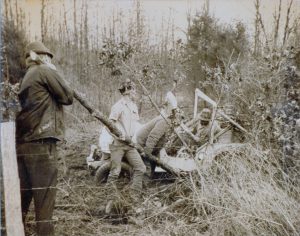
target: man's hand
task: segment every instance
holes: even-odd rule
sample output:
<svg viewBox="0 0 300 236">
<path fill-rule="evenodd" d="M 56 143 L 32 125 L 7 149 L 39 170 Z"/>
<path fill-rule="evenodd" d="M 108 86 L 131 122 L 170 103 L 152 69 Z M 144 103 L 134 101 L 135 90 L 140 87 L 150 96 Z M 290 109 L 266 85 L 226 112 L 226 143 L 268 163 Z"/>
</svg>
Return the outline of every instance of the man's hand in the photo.
<svg viewBox="0 0 300 236">
<path fill-rule="evenodd" d="M 132 138 L 125 134 L 121 134 L 123 135 L 120 137 L 121 140 L 127 142 L 127 143 L 131 143 L 132 142 Z"/>
<path fill-rule="evenodd" d="M 140 153 L 140 156 L 143 158 L 147 158 L 147 156 L 145 152 L 141 152 L 143 153 Z"/>
</svg>

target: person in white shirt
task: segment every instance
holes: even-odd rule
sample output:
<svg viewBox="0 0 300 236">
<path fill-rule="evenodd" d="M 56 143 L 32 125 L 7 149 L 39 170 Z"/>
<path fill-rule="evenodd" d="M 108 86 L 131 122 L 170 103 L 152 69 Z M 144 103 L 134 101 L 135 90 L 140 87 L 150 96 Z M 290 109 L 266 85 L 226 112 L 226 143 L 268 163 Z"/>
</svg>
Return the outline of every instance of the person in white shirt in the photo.
<svg viewBox="0 0 300 236">
<path fill-rule="evenodd" d="M 134 99 L 136 95 L 135 86 L 133 82 L 128 79 L 122 83 L 119 89 L 122 97 L 118 102 L 113 105 L 109 118 L 112 120 L 122 133 L 122 140 L 132 141 L 132 139 L 135 134 L 136 130 L 139 126 L 138 120 L 139 120 L 138 108 L 134 102 Z M 146 170 L 145 166 L 140 155 L 136 149 L 125 144 L 120 140 L 114 139 L 112 144 L 109 147 L 111 155 L 111 167 L 107 182 L 109 184 L 115 183 L 121 171 L 121 161 L 124 156 L 133 169 L 133 176 L 132 180 L 131 189 L 133 190 L 142 191 L 142 186 L 143 176 Z"/>
</svg>

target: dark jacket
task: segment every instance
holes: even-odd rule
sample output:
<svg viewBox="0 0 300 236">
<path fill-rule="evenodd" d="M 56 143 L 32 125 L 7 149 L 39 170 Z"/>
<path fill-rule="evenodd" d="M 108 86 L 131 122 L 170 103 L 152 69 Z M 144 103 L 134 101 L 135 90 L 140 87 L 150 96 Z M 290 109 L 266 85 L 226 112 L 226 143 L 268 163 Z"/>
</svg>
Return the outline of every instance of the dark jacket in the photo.
<svg viewBox="0 0 300 236">
<path fill-rule="evenodd" d="M 16 136 L 18 142 L 26 142 L 46 138 L 55 138 L 59 140 L 63 138 L 64 131 L 63 110 L 63 105 L 70 105 L 73 101 L 73 91 L 67 86 L 62 78 L 57 71 L 50 68 L 46 65 L 31 65 L 28 69 L 21 83 L 19 95 L 19 99 L 21 106 L 21 110 L 17 116 L 16 121 L 16 125 L 17 129 Z"/>
<path fill-rule="evenodd" d="M 167 123 L 162 116 L 158 116 L 153 119 L 144 125 L 138 132 L 136 136 L 137 143 L 143 147 L 147 152 L 152 153 L 162 148 L 161 146 L 164 144 L 165 139 L 165 135 L 168 130 L 168 126 L 169 127 Z"/>
</svg>

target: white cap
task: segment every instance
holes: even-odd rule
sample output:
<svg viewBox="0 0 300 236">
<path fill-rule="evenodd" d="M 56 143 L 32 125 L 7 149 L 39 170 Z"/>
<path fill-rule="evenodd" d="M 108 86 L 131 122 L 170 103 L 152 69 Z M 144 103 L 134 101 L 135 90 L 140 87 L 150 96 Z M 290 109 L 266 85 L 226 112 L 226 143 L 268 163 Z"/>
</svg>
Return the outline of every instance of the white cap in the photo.
<svg viewBox="0 0 300 236">
<path fill-rule="evenodd" d="M 172 109 L 176 109 L 177 107 L 177 100 L 175 96 L 172 92 L 169 91 L 166 96 L 166 100 L 168 104 L 168 106 L 172 107 L 170 108 Z"/>
<path fill-rule="evenodd" d="M 170 116 L 172 114 L 172 110 L 177 108 L 177 100 L 174 94 L 170 91 L 169 91 L 166 96 L 165 100 L 166 104 L 165 102 L 166 105 L 162 112 L 164 116 Z"/>
</svg>

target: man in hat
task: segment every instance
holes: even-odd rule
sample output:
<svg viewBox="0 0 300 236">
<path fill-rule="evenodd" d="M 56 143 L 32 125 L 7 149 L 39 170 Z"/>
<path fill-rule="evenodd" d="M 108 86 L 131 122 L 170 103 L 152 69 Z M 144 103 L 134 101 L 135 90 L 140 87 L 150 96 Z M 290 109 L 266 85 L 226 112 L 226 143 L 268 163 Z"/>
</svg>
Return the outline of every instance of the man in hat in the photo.
<svg viewBox="0 0 300 236">
<path fill-rule="evenodd" d="M 53 55 L 47 47 L 41 42 L 33 42 L 26 46 L 26 60 L 27 72 L 21 82 L 19 94 L 19 98 L 21 109 L 16 118 L 16 128 L 17 150 L 18 165 L 21 189 L 22 211 L 24 221 L 33 197 L 34 200 L 36 221 L 37 225 L 37 236 L 54 235 L 54 227 L 52 222 L 52 218 L 56 195 L 57 173 L 57 163 L 56 142 L 62 140 L 64 131 L 63 110 L 63 105 L 68 105 L 72 104 L 73 98 L 73 92 L 65 83 L 60 74 L 56 71 L 55 67 L 51 62 Z"/>
<path fill-rule="evenodd" d="M 194 136 L 198 137 L 198 141 L 201 145 L 211 139 L 212 140 L 213 140 L 213 136 L 217 133 L 221 131 L 221 129 L 218 123 L 218 121 L 214 120 L 213 122 L 211 119 L 212 113 L 210 109 L 206 108 L 205 108 L 200 112 L 199 117 L 199 122 L 196 129 L 196 135 Z M 212 134 L 212 138 L 211 136 Z"/>
<path fill-rule="evenodd" d="M 118 102 L 113 105 L 109 118 L 110 119 L 115 122 L 115 124 L 119 129 L 122 132 L 123 136 L 121 139 L 131 141 L 135 133 L 138 126 L 139 115 L 138 114 L 138 109 L 134 101 L 136 95 L 135 86 L 131 80 L 128 79 L 124 82 L 123 82 L 119 88 L 122 98 Z M 125 144 L 121 140 L 115 139 L 110 146 L 111 158 L 111 167 L 107 182 L 108 186 L 115 183 L 120 173 L 121 169 L 121 162 L 123 157 L 125 157 L 130 165 L 133 167 L 133 177 L 132 181 L 131 188 L 133 194 L 137 193 L 141 193 L 142 189 L 143 174 L 145 173 L 146 169 L 141 157 L 136 149 Z"/>
</svg>

